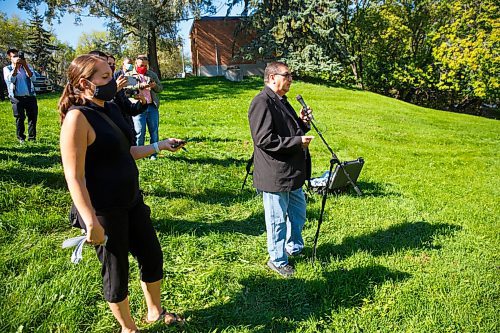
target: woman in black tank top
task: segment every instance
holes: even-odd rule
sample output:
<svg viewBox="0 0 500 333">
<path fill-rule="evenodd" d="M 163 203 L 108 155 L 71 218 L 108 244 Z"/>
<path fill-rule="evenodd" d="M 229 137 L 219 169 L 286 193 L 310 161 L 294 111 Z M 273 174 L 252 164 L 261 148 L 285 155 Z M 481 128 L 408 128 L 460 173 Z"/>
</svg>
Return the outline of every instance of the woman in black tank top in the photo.
<svg viewBox="0 0 500 333">
<path fill-rule="evenodd" d="M 102 264 L 102 272 L 104 283 L 104 295 L 115 317 L 120 324 L 123 332 L 138 332 L 138 328 L 131 316 L 128 301 L 128 252 L 132 253 L 137 259 L 141 268 L 141 283 L 145 296 L 148 309 L 147 320 L 151 322 L 161 320 L 168 324 L 180 324 L 184 320 L 173 313 L 169 313 L 161 307 L 160 292 L 161 280 L 163 276 L 161 248 L 150 220 L 150 210 L 143 202 L 139 191 L 138 172 L 135 160 L 163 150 L 176 151 L 184 145 L 184 141 L 177 139 L 167 139 L 145 146 L 132 146 L 129 127 L 122 117 L 119 107 L 111 101 L 117 92 L 117 86 L 106 59 L 92 55 L 83 55 L 74 59 L 68 69 L 68 82 L 59 101 L 59 108 L 62 124 L 60 142 L 64 172 L 70 193 L 87 234 L 87 242 L 96 246 L 96 251 Z"/>
</svg>

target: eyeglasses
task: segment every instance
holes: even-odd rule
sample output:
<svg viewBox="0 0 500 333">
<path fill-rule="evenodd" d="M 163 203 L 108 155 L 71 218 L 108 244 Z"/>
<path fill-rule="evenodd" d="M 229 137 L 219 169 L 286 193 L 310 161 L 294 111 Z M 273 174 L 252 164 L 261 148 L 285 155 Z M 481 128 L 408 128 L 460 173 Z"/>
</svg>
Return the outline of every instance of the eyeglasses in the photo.
<svg viewBox="0 0 500 333">
<path fill-rule="evenodd" d="M 149 57 L 137 57 L 138 60 L 146 60 L 147 62 L 148 58 Z"/>
<path fill-rule="evenodd" d="M 288 79 L 291 79 L 292 78 L 292 74 L 287 72 L 285 73 L 276 73 L 273 75 L 278 75 L 283 76 Z"/>
</svg>

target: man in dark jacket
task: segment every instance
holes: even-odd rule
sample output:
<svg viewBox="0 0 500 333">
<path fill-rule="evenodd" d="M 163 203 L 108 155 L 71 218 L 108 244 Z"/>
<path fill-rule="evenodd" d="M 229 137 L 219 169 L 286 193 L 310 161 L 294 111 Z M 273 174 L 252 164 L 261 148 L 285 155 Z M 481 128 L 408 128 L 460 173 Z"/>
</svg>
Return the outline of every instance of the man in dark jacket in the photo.
<svg viewBox="0 0 500 333">
<path fill-rule="evenodd" d="M 289 90 L 292 80 L 292 76 L 286 64 L 279 62 L 274 62 L 267 65 L 264 74 L 265 87 L 252 101 L 248 114 L 251 132 L 254 145 L 254 164 L 253 183 L 256 188 L 263 193 L 263 198 L 267 235 L 267 245 L 270 258 L 267 264 L 270 268 L 286 278 L 294 274 L 294 268 L 288 263 L 288 256 L 299 254 L 305 245 L 301 234 L 306 217 L 306 203 L 302 187 L 310 175 L 310 156 L 307 148 L 313 137 L 304 135 L 310 130 L 309 119 L 310 110 L 301 110 L 300 118 L 286 99 L 285 95 Z"/>
</svg>

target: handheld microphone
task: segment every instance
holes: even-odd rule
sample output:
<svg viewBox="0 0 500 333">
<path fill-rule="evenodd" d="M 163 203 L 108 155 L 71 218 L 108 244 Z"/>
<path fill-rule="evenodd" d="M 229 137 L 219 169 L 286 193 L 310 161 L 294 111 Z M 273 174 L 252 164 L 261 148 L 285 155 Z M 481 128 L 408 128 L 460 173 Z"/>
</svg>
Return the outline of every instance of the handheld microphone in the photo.
<svg viewBox="0 0 500 333">
<path fill-rule="evenodd" d="M 301 95 L 300 94 L 296 96 L 296 100 L 301 104 L 305 111 L 306 110 L 308 109 L 308 107 L 304 101 Z M 308 117 L 309 115 L 311 120 L 314 120 L 314 117 L 311 111 L 308 115 Z"/>
<path fill-rule="evenodd" d="M 301 95 L 299 93 L 296 97 L 296 100 L 301 104 L 304 109 L 307 109 L 308 108 Z"/>
</svg>

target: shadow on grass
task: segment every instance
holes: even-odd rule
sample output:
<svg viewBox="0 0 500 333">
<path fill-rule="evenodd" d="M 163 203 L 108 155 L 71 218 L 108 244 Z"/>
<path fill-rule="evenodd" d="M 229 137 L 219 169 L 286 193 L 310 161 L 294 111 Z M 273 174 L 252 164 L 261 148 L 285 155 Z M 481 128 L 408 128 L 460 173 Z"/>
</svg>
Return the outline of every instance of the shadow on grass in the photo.
<svg viewBox="0 0 500 333">
<path fill-rule="evenodd" d="M 390 184 L 385 183 L 373 182 L 363 181 L 359 181 L 356 183 L 362 192 L 364 196 L 376 197 L 395 196 L 401 196 L 401 193 L 399 193 L 390 188 Z M 348 194 L 357 196 L 357 195 L 351 185 L 349 189 Z"/>
<path fill-rule="evenodd" d="M 66 183 L 63 175 L 62 174 L 47 171 L 37 170 L 33 170 L 22 168 L 9 168 L 5 169 L 0 169 L 0 181 L 4 182 L 13 181 L 24 186 L 38 185 L 42 185 L 49 188 L 56 189 L 66 189 Z"/>
<path fill-rule="evenodd" d="M 16 161 L 22 164 L 30 167 L 45 168 L 49 168 L 55 165 L 61 165 L 61 158 L 59 154 L 55 155 L 48 155 L 37 153 L 31 153 L 28 155 L 20 155 L 14 152 L 12 154 L 0 152 L 0 160 L 11 160 Z M 22 152 L 26 154 L 26 151 Z M 2 150 L 0 147 L 0 151 Z"/>
<path fill-rule="evenodd" d="M 234 142 L 241 141 L 243 140 L 231 138 L 222 138 L 203 136 L 199 136 L 189 137 L 189 136 L 185 139 L 187 139 L 189 145 L 189 142 L 199 143 L 208 142 Z M 190 146 L 185 146 L 188 147 Z"/>
<path fill-rule="evenodd" d="M 206 98 L 218 99 L 221 96 L 230 96 L 237 95 L 241 93 L 248 93 L 249 90 L 253 90 L 257 91 L 263 88 L 264 84 L 263 81 L 253 78 L 248 78 L 240 82 L 231 82 L 222 77 L 194 77 L 181 80 L 168 80 L 163 82 L 164 90 L 166 93 L 161 94 L 160 98 L 165 101 L 180 100 L 186 100 Z"/>
<path fill-rule="evenodd" d="M 225 206 L 229 206 L 241 202 L 245 202 L 254 198 L 257 194 L 255 190 L 249 189 L 242 191 L 235 186 L 232 190 L 213 189 L 213 188 L 202 190 L 204 191 L 195 194 L 187 192 L 170 191 L 163 187 L 157 187 L 152 190 L 144 191 L 145 194 L 149 196 L 155 196 L 170 199 L 189 199 L 198 202 L 208 204 L 219 204 Z"/>
<path fill-rule="evenodd" d="M 162 219 L 154 221 L 154 225 L 157 232 L 165 234 L 189 234 L 199 237 L 207 235 L 211 233 L 237 233 L 255 236 L 258 236 L 265 233 L 264 213 L 255 213 L 244 219 L 237 219 L 225 220 L 214 222 L 208 222 L 192 221 L 169 219 Z"/>
<path fill-rule="evenodd" d="M 51 145 L 34 143 L 27 142 L 27 143 L 9 147 L 0 147 L 0 151 L 4 151 L 11 152 L 15 154 L 51 154 L 55 152 L 59 153 L 59 147 L 56 145 Z"/>
<path fill-rule="evenodd" d="M 332 310 L 357 307 L 363 304 L 364 300 L 373 297 L 375 288 L 387 281 L 399 282 L 409 278 L 410 274 L 397 271 L 392 271 L 383 266 L 376 265 L 372 266 L 355 268 L 351 270 L 340 270 L 324 273 L 317 279 L 310 281 L 303 280 L 299 278 L 287 279 L 265 276 L 248 277 L 238 282 L 242 285 L 241 291 L 237 294 L 227 303 L 184 313 L 188 318 L 187 331 L 196 332 L 223 331 L 230 328 L 234 329 L 243 328 L 250 329 L 254 332 L 284 332 L 296 330 L 300 322 L 313 317 L 317 318 L 331 314 Z M 167 332 L 168 328 L 151 328 L 146 332 Z M 316 326 L 317 331 L 321 331 L 326 327 Z"/>
<path fill-rule="evenodd" d="M 361 181 L 356 183 L 362 192 L 362 197 L 375 197 L 396 196 L 400 196 L 401 194 L 393 190 L 388 187 L 389 184 L 383 183 L 369 182 L 365 182 Z M 346 196 L 359 197 L 355 191 L 352 186 L 348 186 L 348 187 L 338 193 L 329 193 L 327 203 L 331 200 L 335 200 L 335 196 Z M 306 192 L 308 200 L 313 202 L 317 201 L 321 202 L 322 198 L 322 194 L 315 192 L 309 187 Z"/>
<path fill-rule="evenodd" d="M 385 230 L 380 230 L 366 235 L 360 236 L 348 237 L 343 240 L 342 244 L 337 245 L 329 244 L 322 244 L 317 247 L 317 258 L 323 261 L 331 256 L 337 256 L 341 259 L 360 251 L 366 251 L 373 255 L 377 256 L 389 254 L 409 249 L 439 249 L 439 246 L 433 245 L 433 241 L 436 236 L 446 235 L 450 235 L 461 229 L 459 226 L 441 223 L 433 224 L 423 221 L 405 223 L 393 226 Z"/>
<path fill-rule="evenodd" d="M 240 158 L 234 158 L 230 157 L 228 158 L 220 159 L 209 157 L 204 157 L 200 158 L 196 157 L 192 157 L 185 155 L 172 155 L 168 158 L 173 161 L 181 161 L 186 162 L 190 164 L 197 164 L 222 166 L 226 167 L 231 166 L 241 166 L 246 165 L 248 159 Z"/>
</svg>

